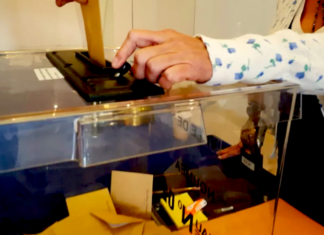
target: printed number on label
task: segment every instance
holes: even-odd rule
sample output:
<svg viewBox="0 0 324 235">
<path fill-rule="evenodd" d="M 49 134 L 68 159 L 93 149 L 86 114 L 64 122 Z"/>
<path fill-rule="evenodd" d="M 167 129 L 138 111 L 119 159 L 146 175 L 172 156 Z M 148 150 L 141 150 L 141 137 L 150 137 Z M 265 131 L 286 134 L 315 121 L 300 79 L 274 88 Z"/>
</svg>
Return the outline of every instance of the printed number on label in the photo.
<svg viewBox="0 0 324 235">
<path fill-rule="evenodd" d="M 255 164 L 254 163 L 250 161 L 246 158 L 242 156 L 242 163 L 247 167 L 253 171 L 255 170 Z"/>
</svg>

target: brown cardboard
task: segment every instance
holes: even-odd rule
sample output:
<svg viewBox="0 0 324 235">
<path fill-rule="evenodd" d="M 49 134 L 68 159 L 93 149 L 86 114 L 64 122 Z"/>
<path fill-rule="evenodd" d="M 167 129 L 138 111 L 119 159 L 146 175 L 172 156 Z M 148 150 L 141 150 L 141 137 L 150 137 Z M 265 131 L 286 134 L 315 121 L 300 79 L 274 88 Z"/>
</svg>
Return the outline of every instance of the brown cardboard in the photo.
<svg viewBox="0 0 324 235">
<path fill-rule="evenodd" d="M 149 220 L 151 219 L 152 203 L 153 179 L 153 175 L 136 173 L 116 171 L 112 171 L 111 188 L 111 196 L 115 206 L 118 214 L 121 214 Z"/>
</svg>

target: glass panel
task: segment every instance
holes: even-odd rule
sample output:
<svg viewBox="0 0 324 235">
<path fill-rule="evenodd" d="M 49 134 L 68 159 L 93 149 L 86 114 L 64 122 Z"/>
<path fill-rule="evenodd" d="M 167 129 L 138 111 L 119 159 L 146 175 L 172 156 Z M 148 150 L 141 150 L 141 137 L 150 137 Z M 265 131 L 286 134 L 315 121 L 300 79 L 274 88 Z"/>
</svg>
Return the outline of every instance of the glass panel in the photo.
<svg viewBox="0 0 324 235">
<path fill-rule="evenodd" d="M 190 205 L 178 196 L 185 194 L 192 202 L 201 199 L 206 200 L 207 204 L 203 209 L 203 216 L 200 233 L 206 229 L 210 234 L 232 231 L 234 225 L 239 231 L 248 231 L 257 235 L 261 227 L 264 234 L 271 234 L 281 174 L 279 170 L 284 156 L 283 146 L 277 146 L 277 124 L 300 118 L 298 97 L 299 87 L 289 83 L 271 83 L 259 86 L 249 86 L 241 84 L 219 87 L 208 87 L 188 82 L 177 84 L 164 95 L 129 101 L 87 103 L 61 78 L 40 79 L 35 71 L 44 69 L 51 75 L 52 66 L 43 53 L 9 54 L 0 55 L 0 123 L 0 143 L 1 147 L 0 160 L 1 187 L 5 189 L 3 194 L 4 202 L 21 196 L 21 190 L 27 190 L 32 193 L 17 205 L 24 207 L 24 202 L 33 203 L 35 209 L 40 209 L 37 203 L 43 200 L 49 205 L 53 205 L 52 196 L 62 209 L 66 202 L 55 197 L 67 198 L 111 186 L 111 172 L 115 170 L 150 174 L 154 176 L 152 200 L 152 219 L 172 230 L 183 229 L 187 232 L 200 230 L 200 223 L 180 213 L 178 218 L 168 216 L 168 202 L 174 201 L 174 210 L 181 210 Z M 231 146 L 230 158 L 219 160 L 217 152 Z M 185 226 L 174 222 L 183 219 L 189 223 Z M 60 209 L 60 218 L 66 217 L 65 210 Z M 107 57 L 113 55 L 115 51 L 107 49 Z M 42 213 L 51 215 L 50 209 L 43 209 Z M 226 218 L 231 218 L 228 224 Z M 25 226 L 22 221 L 19 226 Z"/>
<path fill-rule="evenodd" d="M 53 164 L 60 162 L 73 161 L 74 157 L 74 151 L 75 135 L 73 125 L 75 117 L 68 117 L 70 118 L 58 119 L 52 119 L 44 121 L 20 123 L 4 125 L 0 125 L 0 147 L 1 151 L 0 158 L 0 172 L 10 171 Z"/>
<path fill-rule="evenodd" d="M 199 105 L 192 103 L 186 104 L 168 105 L 149 107 L 151 106 L 130 108 L 119 112 L 105 113 L 101 113 L 81 118 L 77 121 L 78 135 L 79 162 L 82 167 L 86 167 L 99 164 L 103 164 L 107 162 L 120 161 L 126 159 L 183 148 L 206 144 L 206 138 L 201 110 Z"/>
<path fill-rule="evenodd" d="M 290 121 L 301 118 L 301 100 L 298 86 L 288 83 L 272 83 L 250 86 L 238 83 L 230 86 L 208 87 L 189 82 L 177 84 L 163 95 L 119 102 L 115 101 L 86 103 L 55 69 L 45 56 L 44 50 L 86 46 L 82 18 L 78 4 L 72 4 L 60 9 L 56 8 L 53 0 L 39 0 L 29 4 L 22 0 L 0 2 L 0 30 L 8 35 L 0 43 L 0 51 L 40 49 L 44 51 L 24 52 L 0 52 L 0 226 L 3 231 L 13 234 L 34 234 L 60 226 L 74 216 L 70 203 L 73 197 L 101 189 L 111 189 L 112 171 L 153 174 L 151 221 L 172 231 L 182 229 L 182 234 L 271 234 L 276 214 L 280 179 L 286 145 L 283 137 L 288 137 Z M 106 47 L 115 48 L 119 47 L 130 29 L 137 28 L 156 30 L 171 28 L 189 35 L 200 33 L 221 38 L 237 36 L 245 32 L 264 33 L 269 25 L 270 10 L 265 17 L 263 8 L 270 9 L 275 2 L 254 0 L 255 9 L 250 8 L 242 1 L 235 10 L 230 3 L 211 0 L 100 0 L 104 42 Z M 184 211 L 191 203 L 202 199 L 207 203 L 200 213 L 200 221 Z M 264 15 L 265 21 L 256 23 L 245 17 L 252 10 Z M 87 208 L 88 203 L 95 202 L 100 198 L 90 199 L 86 198 L 80 207 Z M 107 60 L 112 59 L 117 50 L 105 50 Z M 78 234 L 73 229 L 73 223 L 66 223 L 72 233 Z M 228 21 L 218 21 L 217 17 L 224 19 L 230 17 Z M 278 130 L 278 125 L 287 125 L 284 129 Z M 219 27 L 215 27 L 216 22 L 223 22 Z M 38 22 L 34 16 L 43 18 Z M 34 33 L 30 34 L 31 23 Z M 228 15 L 227 7 L 233 13 Z M 218 14 L 205 14 L 211 11 Z M 78 218 L 77 228 L 81 224 Z"/>
<path fill-rule="evenodd" d="M 23 52 L 0 53 L 0 181 L 2 206 L 14 201 L 11 208 L 16 212 L 9 215 L 12 224 L 3 224 L 13 233 L 36 233 L 68 216 L 66 212 L 69 197 L 105 188 L 111 189 L 111 175 L 113 170 L 153 174 L 152 220 L 172 230 L 183 229 L 183 233 L 210 234 L 242 233 L 253 234 L 271 234 L 275 215 L 282 161 L 285 155 L 284 146 L 277 145 L 278 125 L 300 118 L 300 108 L 299 87 L 289 83 L 270 83 L 259 86 L 250 86 L 240 83 L 230 86 L 208 87 L 188 82 L 177 84 L 164 95 L 135 100 L 86 103 L 53 68 L 43 52 L 24 53 Z M 128 21 L 120 28 L 112 24 L 104 24 L 104 37 L 109 39 L 109 45 L 119 45 L 129 29 L 129 22 L 137 26 L 148 22 L 159 29 L 171 24 L 180 13 L 186 21 L 174 23 L 175 29 L 182 29 L 184 33 L 194 32 L 193 13 L 196 3 L 192 1 L 187 2 L 188 8 L 168 10 L 170 6 L 180 6 L 184 1 L 149 2 L 150 7 L 159 7 L 158 14 L 145 16 L 155 21 L 138 18 L 143 6 L 139 1 L 134 1 L 133 9 L 125 3 L 125 11 L 134 10 L 135 21 Z M 197 223 L 191 216 L 182 214 L 183 209 L 191 204 L 178 197 L 185 193 L 192 202 L 203 198 L 208 204 L 202 209 L 203 219 Z M 107 1 L 106 14 L 116 22 L 121 22 L 119 18 L 129 14 L 117 14 L 113 9 L 121 7 L 124 2 Z M 47 215 L 48 222 L 34 217 L 27 211 L 36 211 L 38 215 Z M 106 59 L 111 60 L 117 50 L 106 50 Z M 181 210 L 177 218 L 168 215 L 168 210 Z M 167 22 L 162 20 L 166 12 L 171 14 Z M 230 152 L 217 153 L 231 146 Z M 20 208 L 28 208 L 26 213 L 20 213 Z M 285 136 L 288 127 L 280 136 Z M 53 206 L 58 213 L 53 213 Z M 174 223 L 179 219 L 181 224 Z"/>
<path fill-rule="evenodd" d="M 278 93 L 290 93 L 299 92 L 299 88 L 295 85 L 290 83 L 271 83 L 260 86 L 250 86 L 240 83 L 230 86 L 211 87 L 203 86 L 190 82 L 185 82 L 175 85 L 170 92 L 162 96 L 153 97 L 143 100 L 136 100 L 129 102 L 101 102 L 100 104 L 92 105 L 87 103 L 67 84 L 62 75 L 54 75 L 50 72 L 55 68 L 48 60 L 43 52 L 36 53 L 29 53 L 14 52 L 0 54 L 0 98 L 2 101 L 2 107 L 0 110 L 0 122 L 15 122 L 20 121 L 26 121 L 37 120 L 45 118 L 53 118 L 81 113 L 111 109 L 139 105 L 144 104 L 151 104 L 169 102 L 176 102 L 179 100 L 207 100 L 215 97 L 233 94 L 243 94 L 269 92 L 268 97 L 260 98 L 265 100 L 265 107 L 269 106 L 269 104 L 275 108 L 279 100 L 286 101 L 285 113 L 289 115 L 290 104 L 294 103 L 292 94 L 287 97 L 279 97 Z M 107 59 L 111 59 L 117 51 L 106 49 L 105 54 Z M 276 91 L 276 100 L 272 101 L 271 95 L 271 91 Z M 296 111 L 296 118 L 299 118 L 299 107 Z"/>
</svg>

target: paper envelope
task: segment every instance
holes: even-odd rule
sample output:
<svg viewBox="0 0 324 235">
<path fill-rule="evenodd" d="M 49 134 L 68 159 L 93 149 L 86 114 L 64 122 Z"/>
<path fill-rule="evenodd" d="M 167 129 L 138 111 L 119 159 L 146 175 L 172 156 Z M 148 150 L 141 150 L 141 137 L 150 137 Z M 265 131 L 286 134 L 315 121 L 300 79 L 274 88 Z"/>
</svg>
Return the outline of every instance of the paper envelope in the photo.
<svg viewBox="0 0 324 235">
<path fill-rule="evenodd" d="M 105 189 L 99 190 L 92 192 L 69 198 L 66 200 L 70 216 L 72 216 L 84 214 L 89 214 L 90 211 L 96 209 L 107 209 L 111 212 L 116 214 L 116 211 L 108 190 L 106 187 Z"/>
<path fill-rule="evenodd" d="M 167 227 L 163 226 L 159 226 L 153 221 L 146 221 L 144 227 L 143 235 L 177 235 L 179 234 L 178 231 L 171 232 Z"/>
<path fill-rule="evenodd" d="M 67 199 L 67 204 L 70 216 L 66 218 L 61 221 L 56 223 L 39 235 L 65 235 L 76 234 L 80 235 L 93 234 L 111 234 L 108 229 L 106 224 L 97 219 L 91 215 L 91 210 L 104 209 L 112 213 L 116 214 L 116 212 L 109 193 L 108 189 L 104 189 L 96 191 L 73 197 Z"/>
<path fill-rule="evenodd" d="M 94 234 L 99 235 L 142 235 L 144 226 L 144 220 L 140 220 L 111 213 L 106 210 L 96 210 L 87 215 L 77 216 L 57 223 L 41 235 L 69 235 L 73 234 L 84 235 L 90 235 Z"/>
<path fill-rule="evenodd" d="M 96 210 L 91 212 L 92 215 L 107 224 L 110 229 L 110 232 L 114 235 L 141 235 L 139 234 L 148 235 L 165 235 L 178 234 L 178 232 L 172 232 L 167 228 L 163 226 L 159 226 L 153 221 L 149 221 L 132 217 L 122 215 L 118 215 L 110 213 L 104 210 Z"/>
<path fill-rule="evenodd" d="M 100 221 L 106 224 L 106 227 L 108 227 L 111 234 L 116 235 L 142 235 L 145 221 L 143 219 L 139 219 L 122 215 L 119 215 L 111 213 L 106 210 L 95 210 L 91 212 L 92 217 L 93 216 Z"/>
<path fill-rule="evenodd" d="M 153 179 L 153 175 L 129 172 L 116 171 L 112 171 L 111 188 L 111 196 L 117 211 L 119 215 L 120 214 L 136 217 L 149 220 L 151 219 L 152 203 Z"/>
<path fill-rule="evenodd" d="M 84 235 L 94 234 L 99 235 L 142 235 L 144 227 L 145 220 L 121 215 L 117 215 L 109 193 L 108 188 L 94 192 L 85 194 L 67 199 L 67 202 L 70 215 L 68 218 L 56 223 L 41 234 L 42 235 L 69 235 L 73 234 Z"/>
<path fill-rule="evenodd" d="M 89 215 L 84 214 L 79 216 L 70 217 L 61 221 L 57 223 L 56 223 L 45 231 L 46 232 L 41 233 L 41 235 L 69 235 L 73 234 L 84 235 L 95 234 L 102 235 L 104 234 L 109 235 L 113 235 L 110 231 L 106 224 L 97 219 L 89 214 Z"/>
</svg>

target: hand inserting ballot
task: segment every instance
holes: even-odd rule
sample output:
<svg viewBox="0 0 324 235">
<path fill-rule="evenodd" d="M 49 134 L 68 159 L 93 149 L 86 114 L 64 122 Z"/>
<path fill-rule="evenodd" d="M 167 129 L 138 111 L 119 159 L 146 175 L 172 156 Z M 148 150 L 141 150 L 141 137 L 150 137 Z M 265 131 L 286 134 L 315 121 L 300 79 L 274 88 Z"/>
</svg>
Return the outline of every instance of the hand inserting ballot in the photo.
<svg viewBox="0 0 324 235">
<path fill-rule="evenodd" d="M 87 0 L 56 0 L 56 5 L 60 7 L 65 5 L 66 4 L 70 2 L 77 2 L 83 4 L 85 4 L 89 1 Z"/>
<path fill-rule="evenodd" d="M 242 142 L 239 142 L 238 144 L 231 146 L 225 149 L 221 150 L 217 152 L 218 158 L 222 160 L 225 159 L 237 156 L 241 154 L 241 149 L 243 146 Z"/>
<path fill-rule="evenodd" d="M 122 46 L 111 63 L 114 68 L 120 68 L 135 51 L 134 60 L 134 64 L 132 68 L 133 75 L 138 79 L 147 79 L 153 83 L 158 83 L 165 89 L 170 89 L 175 83 L 187 80 L 202 83 L 207 82 L 212 76 L 213 71 L 207 50 L 203 42 L 198 38 L 191 37 L 172 30 L 152 31 L 146 30 L 131 30 L 128 35 Z M 137 48 L 141 48 L 140 49 L 136 51 Z"/>
</svg>

